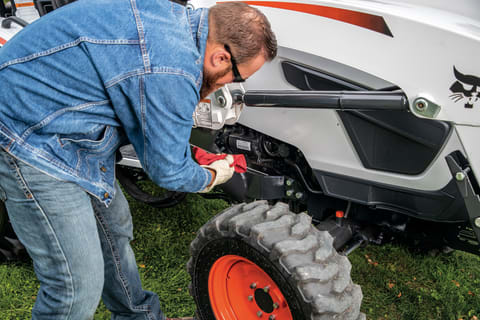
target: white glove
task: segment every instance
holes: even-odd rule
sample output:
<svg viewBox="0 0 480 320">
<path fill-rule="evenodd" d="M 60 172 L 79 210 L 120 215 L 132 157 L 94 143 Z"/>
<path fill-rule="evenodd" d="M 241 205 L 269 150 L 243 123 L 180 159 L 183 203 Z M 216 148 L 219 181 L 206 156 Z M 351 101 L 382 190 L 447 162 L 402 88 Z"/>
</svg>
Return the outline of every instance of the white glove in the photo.
<svg viewBox="0 0 480 320">
<path fill-rule="evenodd" d="M 234 166 L 230 166 L 234 163 L 233 155 L 226 155 L 225 159 L 217 160 L 208 165 L 202 165 L 202 167 L 215 171 L 216 175 L 214 181 L 210 183 L 208 187 L 198 192 L 203 193 L 209 192 L 214 186 L 222 184 L 226 182 L 233 176 L 234 170 Z"/>
</svg>

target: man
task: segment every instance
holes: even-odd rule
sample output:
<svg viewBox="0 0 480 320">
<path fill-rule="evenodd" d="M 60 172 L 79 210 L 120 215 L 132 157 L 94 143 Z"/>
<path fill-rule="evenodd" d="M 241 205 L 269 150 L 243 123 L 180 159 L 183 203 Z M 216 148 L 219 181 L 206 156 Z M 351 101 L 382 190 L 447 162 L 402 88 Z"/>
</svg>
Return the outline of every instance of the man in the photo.
<svg viewBox="0 0 480 320">
<path fill-rule="evenodd" d="M 91 319 L 101 297 L 112 314 L 112 319 L 165 319 L 155 294 L 142 289 L 135 260 L 129 243 L 132 238 L 132 224 L 127 202 L 115 181 L 114 167 L 116 150 L 128 141 L 132 143 L 144 168 L 154 182 L 167 189 L 191 192 L 206 191 L 230 178 L 233 172 L 228 159 L 215 162 L 204 169 L 192 161 L 188 142 L 193 122 L 192 115 L 198 100 L 226 83 L 245 80 L 276 55 L 276 40 L 265 17 L 259 11 L 241 3 L 224 3 L 210 9 L 188 10 L 180 4 L 166 0 L 81 0 L 54 11 L 27 27 L 0 50 L 0 80 L 2 84 L 0 103 L 0 196 L 5 202 L 14 230 L 32 257 L 40 287 L 32 313 L 32 319 Z"/>
</svg>

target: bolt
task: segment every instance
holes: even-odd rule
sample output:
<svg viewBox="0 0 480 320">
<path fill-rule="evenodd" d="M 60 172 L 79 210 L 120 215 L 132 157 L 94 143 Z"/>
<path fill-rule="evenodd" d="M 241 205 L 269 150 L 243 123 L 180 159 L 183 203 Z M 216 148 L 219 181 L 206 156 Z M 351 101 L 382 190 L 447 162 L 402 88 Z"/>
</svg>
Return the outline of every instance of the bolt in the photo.
<svg viewBox="0 0 480 320">
<path fill-rule="evenodd" d="M 296 198 L 299 199 L 303 197 L 303 193 L 301 192 L 297 192 L 295 195 Z"/>
<path fill-rule="evenodd" d="M 266 286 L 263 288 L 264 292 L 268 293 L 270 289 L 270 287 L 268 286 Z"/>
<path fill-rule="evenodd" d="M 257 286 L 257 284 L 255 283 L 251 283 L 250 287 L 251 289 L 255 289 Z"/>
<path fill-rule="evenodd" d="M 459 181 L 463 181 L 465 178 L 465 174 L 462 172 L 457 172 L 456 175 L 456 180 Z"/>
<path fill-rule="evenodd" d="M 480 228 L 480 217 L 477 217 L 474 221 L 476 227 Z"/>
<path fill-rule="evenodd" d="M 210 107 L 208 103 L 199 103 L 198 109 L 197 110 L 202 113 L 204 113 L 208 112 L 210 108 L 208 107 Z"/>
<path fill-rule="evenodd" d="M 274 309 L 278 309 L 279 308 L 279 304 L 278 303 L 274 303 L 273 306 Z"/>
<path fill-rule="evenodd" d="M 217 101 L 223 108 L 226 104 L 226 100 L 223 96 L 219 96 L 217 99 Z"/>
<path fill-rule="evenodd" d="M 415 101 L 415 106 L 417 110 L 422 112 L 428 107 L 428 103 L 425 99 L 421 98 L 420 98 Z"/>
<path fill-rule="evenodd" d="M 251 295 L 249 295 L 248 298 L 249 301 L 253 301 L 253 296 Z"/>
<path fill-rule="evenodd" d="M 258 317 L 262 317 L 263 314 L 262 311 L 258 311 L 257 314 Z"/>
<path fill-rule="evenodd" d="M 275 320 L 276 316 L 275 318 L 275 315 L 270 315 L 269 318 L 269 320 Z"/>
<path fill-rule="evenodd" d="M 289 189 L 291 190 L 287 190 L 286 193 L 286 195 L 289 197 L 293 195 L 293 190 Z"/>
<path fill-rule="evenodd" d="M 243 94 L 238 92 L 232 92 L 232 95 L 234 103 L 242 103 L 243 101 Z"/>
<path fill-rule="evenodd" d="M 293 179 L 287 179 L 286 182 L 287 187 L 288 186 L 292 186 L 293 182 Z"/>
</svg>

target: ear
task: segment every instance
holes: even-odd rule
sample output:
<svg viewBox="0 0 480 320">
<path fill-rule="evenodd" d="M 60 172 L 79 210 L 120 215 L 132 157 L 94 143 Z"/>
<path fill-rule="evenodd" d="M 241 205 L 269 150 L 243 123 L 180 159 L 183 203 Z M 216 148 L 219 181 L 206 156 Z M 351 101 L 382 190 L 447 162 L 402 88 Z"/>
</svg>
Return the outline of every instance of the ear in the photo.
<svg viewBox="0 0 480 320">
<path fill-rule="evenodd" d="M 224 68 L 225 65 L 229 65 L 230 59 L 230 55 L 223 46 L 219 44 L 212 41 L 207 41 L 207 44 L 205 52 L 205 59 L 204 63 L 206 68 L 218 70 Z"/>
<path fill-rule="evenodd" d="M 212 62 L 212 66 L 215 67 L 219 67 L 223 69 L 225 66 L 229 65 L 230 61 L 230 55 L 225 49 L 221 47 L 217 47 L 214 51 L 211 56 Z"/>
</svg>

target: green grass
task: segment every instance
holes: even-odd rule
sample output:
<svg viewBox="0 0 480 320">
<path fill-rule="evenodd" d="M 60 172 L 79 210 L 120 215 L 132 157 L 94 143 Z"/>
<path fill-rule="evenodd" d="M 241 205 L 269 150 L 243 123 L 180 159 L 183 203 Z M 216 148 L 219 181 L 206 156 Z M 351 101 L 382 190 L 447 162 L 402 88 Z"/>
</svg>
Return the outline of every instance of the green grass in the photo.
<svg viewBox="0 0 480 320">
<path fill-rule="evenodd" d="M 480 317 L 480 258 L 466 253 L 456 252 L 435 256 L 416 254 L 402 247 L 391 245 L 373 246 L 357 250 L 350 255 L 353 281 L 362 286 L 364 296 L 362 311 L 366 313 L 368 319 L 464 319 L 475 320 Z M 182 204 L 170 209 L 155 209 L 131 200 L 131 207 L 134 219 L 135 231 L 135 239 L 132 244 L 135 252 L 144 287 L 159 294 L 164 312 L 169 316 L 192 316 L 195 308 L 193 301 L 188 294 L 189 277 L 185 270 L 185 265 L 189 257 L 188 248 L 190 242 L 195 236 L 195 231 L 214 214 L 227 207 L 225 202 L 218 200 L 205 200 L 199 196 L 191 194 Z M 0 319 L 29 319 L 38 286 L 32 267 L 30 263 L 0 264 Z M 101 304 L 94 319 L 110 319 L 110 314 Z"/>
<path fill-rule="evenodd" d="M 366 313 L 369 319 L 477 319 L 480 315 L 480 257 L 458 251 L 448 254 L 441 254 L 434 256 L 413 253 L 408 249 L 391 245 L 386 245 L 381 247 L 373 246 L 354 252 L 350 258 L 353 266 L 352 271 L 352 277 L 354 281 L 362 286 L 364 297 L 362 310 Z"/>
</svg>

